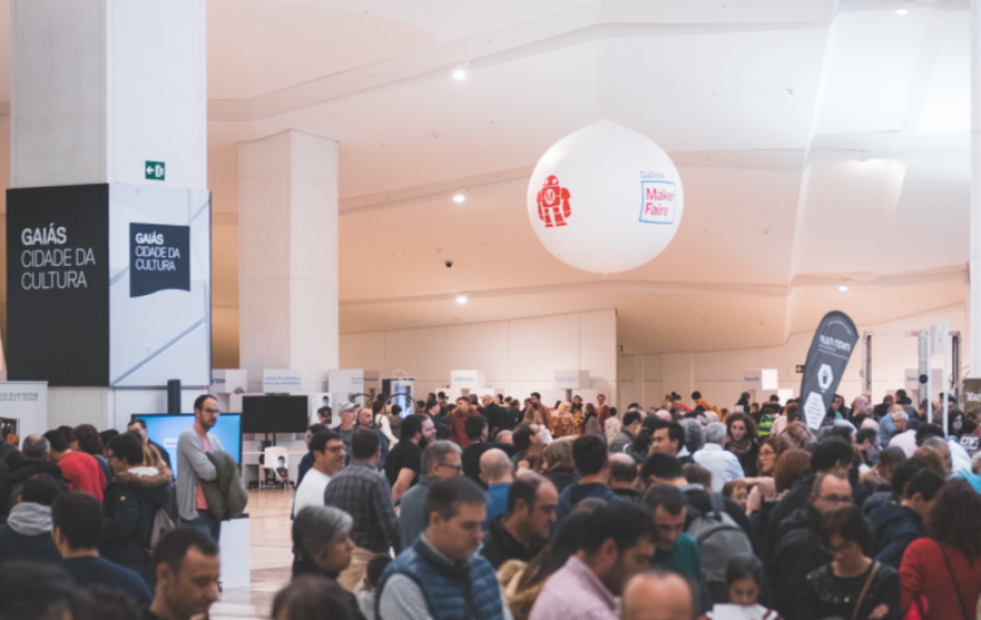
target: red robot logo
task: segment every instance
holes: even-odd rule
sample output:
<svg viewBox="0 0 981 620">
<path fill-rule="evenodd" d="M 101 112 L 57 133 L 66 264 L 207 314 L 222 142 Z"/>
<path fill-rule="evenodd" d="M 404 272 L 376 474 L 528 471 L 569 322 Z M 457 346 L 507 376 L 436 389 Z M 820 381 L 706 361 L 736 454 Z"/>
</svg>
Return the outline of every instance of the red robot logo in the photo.
<svg viewBox="0 0 981 620">
<path fill-rule="evenodd" d="M 556 176 L 549 176 L 537 196 L 538 212 L 540 219 L 544 222 L 546 227 L 558 227 L 567 225 L 566 219 L 571 215 L 570 194 L 569 190 L 561 187 Z"/>
</svg>

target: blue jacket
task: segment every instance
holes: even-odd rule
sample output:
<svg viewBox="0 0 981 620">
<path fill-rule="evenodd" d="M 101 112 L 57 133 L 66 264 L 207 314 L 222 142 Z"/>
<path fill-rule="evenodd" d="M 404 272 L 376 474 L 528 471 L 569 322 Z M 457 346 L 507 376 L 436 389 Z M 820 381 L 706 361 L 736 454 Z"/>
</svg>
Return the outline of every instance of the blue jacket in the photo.
<svg viewBox="0 0 981 620">
<path fill-rule="evenodd" d="M 879 505 L 872 510 L 869 516 L 875 530 L 873 553 L 875 560 L 892 567 L 898 569 L 906 548 L 910 543 L 924 535 L 922 519 L 916 512 L 895 502 L 887 502 Z"/>
<path fill-rule="evenodd" d="M 507 499 L 511 483 L 499 483 L 490 485 L 486 493 L 488 499 L 487 510 L 487 518 L 483 524 L 484 532 L 488 531 L 488 523 L 499 515 L 507 513 Z"/>
<path fill-rule="evenodd" d="M 621 500 L 607 485 L 599 483 L 589 483 L 583 484 L 579 483 L 565 488 L 559 495 L 559 502 L 557 508 L 557 519 L 553 528 L 557 528 L 580 501 L 592 497 L 597 497 L 604 500 L 609 503 Z M 553 529 L 554 533 L 558 529 Z"/>
<path fill-rule="evenodd" d="M 451 564 L 440 557 L 420 538 L 388 565 L 379 579 L 375 597 L 375 618 L 383 620 L 379 610 L 383 590 L 388 579 L 395 574 L 405 575 L 414 581 L 423 593 L 433 620 L 503 620 L 503 610 L 499 587 L 493 567 L 487 559 L 475 553 L 463 563 Z"/>
</svg>

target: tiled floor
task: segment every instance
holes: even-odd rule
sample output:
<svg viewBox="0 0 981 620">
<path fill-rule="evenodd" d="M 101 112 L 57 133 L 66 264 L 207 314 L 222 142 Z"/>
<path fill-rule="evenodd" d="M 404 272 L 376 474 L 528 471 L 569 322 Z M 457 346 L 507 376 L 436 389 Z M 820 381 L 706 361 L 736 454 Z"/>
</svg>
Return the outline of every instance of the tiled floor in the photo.
<svg viewBox="0 0 981 620">
<path fill-rule="evenodd" d="M 292 561 L 291 542 L 291 521 L 289 517 L 293 499 L 293 491 L 268 490 L 262 492 L 250 491 L 248 511 L 250 518 L 251 556 L 251 587 L 230 589 L 224 591 L 219 602 L 212 607 L 209 618 L 216 620 L 268 619 L 273 597 L 289 580 Z"/>
</svg>

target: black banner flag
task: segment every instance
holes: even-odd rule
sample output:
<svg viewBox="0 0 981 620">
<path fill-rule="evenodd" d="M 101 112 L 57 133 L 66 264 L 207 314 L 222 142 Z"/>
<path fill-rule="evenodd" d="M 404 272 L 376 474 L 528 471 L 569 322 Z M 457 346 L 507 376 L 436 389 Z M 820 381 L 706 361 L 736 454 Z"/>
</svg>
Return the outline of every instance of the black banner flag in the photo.
<svg viewBox="0 0 981 620">
<path fill-rule="evenodd" d="M 839 311 L 831 311 L 823 317 L 814 335 L 805 363 L 800 395 L 805 421 L 810 428 L 818 429 L 825 418 L 853 350 L 858 340 L 858 333 L 854 323 L 847 315 Z"/>
</svg>

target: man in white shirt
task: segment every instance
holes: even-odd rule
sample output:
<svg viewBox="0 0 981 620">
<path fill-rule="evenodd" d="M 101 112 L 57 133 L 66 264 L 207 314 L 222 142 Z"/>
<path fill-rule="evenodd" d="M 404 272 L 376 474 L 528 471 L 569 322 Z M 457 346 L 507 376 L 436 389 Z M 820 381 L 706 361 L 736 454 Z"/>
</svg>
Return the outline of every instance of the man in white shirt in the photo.
<svg viewBox="0 0 981 620">
<path fill-rule="evenodd" d="M 744 473 L 737 457 L 732 453 L 724 450 L 727 434 L 726 424 L 719 422 L 708 424 L 705 430 L 705 445 L 693 455 L 693 462 L 712 473 L 712 492 L 721 492 L 726 482 L 744 478 Z"/>
<path fill-rule="evenodd" d="M 897 433 L 890 440 L 889 447 L 898 447 L 902 449 L 907 458 L 912 458 L 917 448 L 916 439 L 916 431 L 908 428 L 908 415 L 905 411 L 897 410 L 892 413 L 892 419 Z"/>
<path fill-rule="evenodd" d="M 311 440 L 309 446 L 310 452 L 314 459 L 312 467 L 304 477 L 300 485 L 296 490 L 294 502 L 294 515 L 307 506 L 324 506 L 324 496 L 326 488 L 332 477 L 344 467 L 346 456 L 344 442 L 338 434 L 330 430 L 325 430 L 316 434 Z"/>
</svg>

